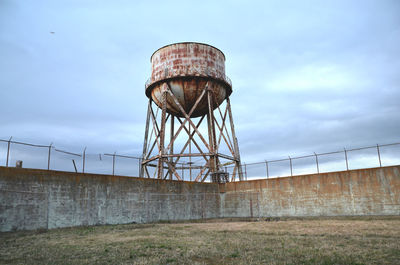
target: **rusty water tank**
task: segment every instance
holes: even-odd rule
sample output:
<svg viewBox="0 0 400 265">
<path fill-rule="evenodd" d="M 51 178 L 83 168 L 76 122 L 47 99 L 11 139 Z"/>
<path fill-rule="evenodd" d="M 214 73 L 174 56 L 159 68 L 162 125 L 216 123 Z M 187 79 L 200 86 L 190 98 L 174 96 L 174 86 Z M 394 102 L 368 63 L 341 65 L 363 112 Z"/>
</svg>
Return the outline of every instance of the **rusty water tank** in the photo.
<svg viewBox="0 0 400 265">
<path fill-rule="evenodd" d="M 151 77 L 146 83 L 145 87 L 147 97 L 151 98 L 161 109 L 162 105 L 162 88 L 165 83 L 169 85 L 173 93 L 176 97 L 186 113 L 188 113 L 202 92 L 207 82 L 214 93 L 214 109 L 218 107 L 232 92 L 232 85 L 230 80 L 225 74 L 225 56 L 219 49 L 207 44 L 191 42 L 184 42 L 167 45 L 155 51 L 151 57 L 152 72 Z M 198 117 L 207 114 L 208 110 L 207 96 L 204 96 L 191 117 Z M 171 97 L 167 96 L 167 112 L 178 117 L 183 117 L 183 115 Z"/>
</svg>

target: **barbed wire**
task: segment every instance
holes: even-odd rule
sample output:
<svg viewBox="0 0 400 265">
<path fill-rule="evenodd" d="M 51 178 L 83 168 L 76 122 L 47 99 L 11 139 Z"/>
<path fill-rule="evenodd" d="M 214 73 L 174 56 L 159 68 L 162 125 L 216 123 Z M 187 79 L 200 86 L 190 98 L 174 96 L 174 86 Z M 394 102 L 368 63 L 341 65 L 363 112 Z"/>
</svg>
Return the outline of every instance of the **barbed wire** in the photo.
<svg viewBox="0 0 400 265">
<path fill-rule="evenodd" d="M 91 157 L 97 157 L 99 161 L 103 161 L 103 156 L 112 158 L 112 173 L 114 176 L 115 170 L 115 163 L 116 158 L 124 158 L 137 160 L 138 169 L 140 172 L 140 168 L 142 157 L 137 155 L 123 154 L 118 154 L 117 152 L 111 153 L 86 153 L 86 147 L 84 148 L 82 153 L 73 152 L 57 148 L 52 142 L 48 145 L 30 143 L 12 140 L 12 136 L 8 140 L 4 139 L 0 139 L 0 142 L 7 143 L 7 153 L 6 166 L 7 168 L 9 163 L 10 149 L 11 144 L 14 144 L 40 148 L 44 148 L 48 149 L 47 160 L 47 168 L 49 171 L 50 166 L 52 151 L 80 158 L 82 165 L 82 172 L 85 173 L 85 159 Z M 315 153 L 308 155 L 299 156 L 277 159 L 265 160 L 257 162 L 247 163 L 242 163 L 242 167 L 244 168 L 244 175 L 247 180 L 247 171 L 248 167 L 260 165 L 266 165 L 266 178 L 270 177 L 269 170 L 269 164 L 286 161 L 290 161 L 290 173 L 293 177 L 293 169 L 292 160 L 308 158 L 315 158 L 315 165 L 318 173 L 322 173 L 320 171 L 318 157 L 323 156 L 343 153 L 345 154 L 344 158 L 346 162 L 346 169 L 349 170 L 349 167 L 347 153 L 354 151 L 365 150 L 375 148 L 377 152 L 377 156 L 379 159 L 379 166 L 382 166 L 380 151 L 380 148 L 390 146 L 400 145 L 400 141 L 395 143 L 383 144 L 377 144 L 372 146 L 368 146 L 346 149 L 336 151 L 319 153 Z M 200 168 L 204 166 L 196 163 L 196 160 L 191 162 L 184 161 L 175 163 L 181 165 L 182 170 L 185 169 L 191 169 Z M 221 169 L 230 170 L 235 167 L 232 165 L 223 166 L 222 164 Z M 76 161 L 72 159 L 75 171 L 77 172 Z"/>
<path fill-rule="evenodd" d="M 372 146 L 348 149 L 344 148 L 344 150 L 336 151 L 321 153 L 316 153 L 309 155 L 299 156 L 293 157 L 289 156 L 288 158 L 277 159 L 273 160 L 266 160 L 257 162 L 247 163 L 243 163 L 243 165 L 245 164 L 248 166 L 265 164 L 266 162 L 270 163 L 287 161 L 292 160 L 298 159 L 307 158 L 318 156 L 328 155 L 341 153 L 355 151 L 369 149 L 373 148 L 389 146 L 400 145 L 400 143 L 392 143 L 390 144 L 379 144 Z M 235 166 L 226 166 L 229 168 Z"/>
</svg>

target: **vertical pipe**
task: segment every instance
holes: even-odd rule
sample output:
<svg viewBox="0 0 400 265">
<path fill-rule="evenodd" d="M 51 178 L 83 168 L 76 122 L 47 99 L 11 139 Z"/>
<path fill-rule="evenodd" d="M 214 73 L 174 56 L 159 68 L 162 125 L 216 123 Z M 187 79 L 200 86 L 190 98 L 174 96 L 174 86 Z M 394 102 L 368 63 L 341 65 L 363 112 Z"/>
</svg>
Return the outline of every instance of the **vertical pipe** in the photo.
<svg viewBox="0 0 400 265">
<path fill-rule="evenodd" d="M 172 143 L 170 149 L 170 154 L 172 155 L 174 151 L 173 146 L 174 148 L 174 144 L 172 142 L 174 135 L 174 121 L 175 117 L 171 114 L 170 119 L 171 119 L 170 124 L 170 143 Z M 173 177 L 173 173 L 172 170 L 169 169 L 169 177 L 171 181 Z M 173 165 L 173 157 L 171 156 L 169 160 L 170 160 L 170 165 L 173 167 L 175 167 L 175 165 Z"/>
<path fill-rule="evenodd" d="M 83 158 L 82 163 L 82 173 L 85 173 L 85 166 L 86 152 L 86 148 L 88 147 L 85 147 L 83 153 L 82 160 Z"/>
<path fill-rule="evenodd" d="M 10 146 L 12 137 L 12 135 L 9 139 L 8 143 L 7 152 L 6 167 L 8 167 L 9 160 L 10 148 Z"/>
<path fill-rule="evenodd" d="M 347 151 L 344 147 L 345 159 L 346 163 L 346 167 L 347 171 L 349 170 L 348 163 Z"/>
<path fill-rule="evenodd" d="M 265 161 L 266 165 L 266 170 L 267 178 L 269 178 L 269 172 L 268 161 Z"/>
<path fill-rule="evenodd" d="M 50 162 L 51 152 L 51 148 L 53 144 L 52 142 L 49 147 L 48 154 L 48 166 L 47 170 L 50 170 Z"/>
<path fill-rule="evenodd" d="M 380 167 L 382 167 L 381 159 L 379 146 L 377 143 L 377 150 L 379 162 Z"/>
<path fill-rule="evenodd" d="M 115 171 L 115 157 L 116 153 L 115 151 L 113 155 L 112 170 L 112 175 L 114 175 Z"/>
<path fill-rule="evenodd" d="M 208 124 L 209 144 L 210 150 L 209 150 L 211 154 L 209 161 L 211 176 L 212 176 L 218 171 L 217 158 L 216 154 L 217 150 L 216 149 L 216 140 L 215 133 L 214 120 L 213 105 L 214 107 L 213 99 L 212 95 L 213 91 L 207 84 L 206 90 L 207 88 L 208 109 L 208 114 L 207 112 L 208 120 Z"/>
<path fill-rule="evenodd" d="M 147 148 L 148 136 L 150 119 L 150 115 L 152 106 L 151 107 L 152 102 L 150 98 L 149 100 L 147 113 L 146 122 L 145 133 L 144 140 L 142 156 L 142 160 L 139 160 L 140 164 L 139 165 L 139 177 L 144 177 L 144 167 L 147 165 L 142 165 L 142 161 L 145 160 L 147 153 Z"/>
<path fill-rule="evenodd" d="M 317 174 L 318 173 L 319 174 L 320 173 L 319 170 L 319 163 L 317 154 L 314 152 L 314 154 L 316 158 Z"/>
<path fill-rule="evenodd" d="M 160 133 L 159 131 L 160 137 L 160 148 L 159 153 L 158 166 L 157 170 L 158 170 L 157 178 L 162 179 L 163 177 L 164 161 L 164 157 L 165 149 L 164 151 L 165 133 L 166 115 L 167 99 L 168 87 L 166 83 L 164 83 L 162 91 L 162 107 L 161 124 Z"/>
<path fill-rule="evenodd" d="M 190 153 L 189 160 L 189 171 L 190 181 L 192 181 L 192 162 L 191 153 L 192 155 L 191 144 L 192 140 L 191 139 L 191 125 L 189 122 L 189 155 Z"/>
<path fill-rule="evenodd" d="M 292 162 L 292 160 L 290 156 L 289 157 L 290 164 L 291 176 L 293 176 Z"/>
</svg>

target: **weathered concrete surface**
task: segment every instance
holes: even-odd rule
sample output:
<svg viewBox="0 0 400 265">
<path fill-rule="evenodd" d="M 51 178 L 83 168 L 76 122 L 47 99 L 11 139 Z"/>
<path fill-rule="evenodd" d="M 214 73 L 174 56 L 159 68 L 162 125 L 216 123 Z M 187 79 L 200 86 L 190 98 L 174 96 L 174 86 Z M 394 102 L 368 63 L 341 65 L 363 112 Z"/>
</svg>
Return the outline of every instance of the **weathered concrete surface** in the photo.
<svg viewBox="0 0 400 265">
<path fill-rule="evenodd" d="M 222 217 L 259 217 L 300 216 L 329 216 L 352 215 L 400 215 L 400 166 L 356 170 L 290 177 L 262 180 L 246 181 L 229 183 L 220 188 L 226 191 L 221 197 L 221 203 Z"/>
<path fill-rule="evenodd" d="M 246 181 L 222 184 L 184 182 L 112 176 L 0 167 L 0 231 L 23 230 L 102 224 L 143 223 L 164 220 L 184 220 L 208 218 L 235 217 L 318 216 L 359 215 L 400 215 L 400 166 L 388 167 L 309 175 L 264 180 Z"/>
<path fill-rule="evenodd" d="M 104 224 L 143 223 L 164 220 L 183 220 L 209 218 L 216 218 L 220 216 L 220 197 L 217 184 L 209 184 L 134 178 L 115 176 L 97 175 L 26 169 L 8 168 L 0 167 L 0 231 L 41 229 L 86 225 Z"/>
</svg>

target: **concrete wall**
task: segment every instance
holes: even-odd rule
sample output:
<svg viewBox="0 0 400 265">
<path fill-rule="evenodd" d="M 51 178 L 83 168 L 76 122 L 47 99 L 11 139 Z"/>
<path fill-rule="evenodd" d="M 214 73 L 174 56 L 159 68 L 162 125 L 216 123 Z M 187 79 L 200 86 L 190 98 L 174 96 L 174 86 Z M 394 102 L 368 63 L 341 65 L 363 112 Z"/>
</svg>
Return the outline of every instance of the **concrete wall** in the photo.
<svg viewBox="0 0 400 265">
<path fill-rule="evenodd" d="M 400 166 L 366 169 L 308 175 L 262 180 L 235 182 L 224 185 L 225 192 L 221 199 L 222 217 L 259 217 L 300 216 L 329 216 L 352 215 L 400 215 Z"/>
<path fill-rule="evenodd" d="M 132 178 L 126 177 L 86 174 L 0 167 L 0 231 L 41 229 L 86 225 L 104 224 L 143 223 L 164 220 L 183 220 L 209 218 L 216 218 L 220 216 L 220 197 L 217 184 L 211 184 Z"/>
<path fill-rule="evenodd" d="M 400 166 L 387 167 L 272 179 L 236 182 L 225 184 L 196 183 L 112 176 L 0 167 L 0 231 L 48 228 L 102 224 L 143 223 L 164 220 L 183 220 L 226 217 L 265 217 L 288 216 L 326 216 L 349 215 L 400 215 Z"/>
</svg>

